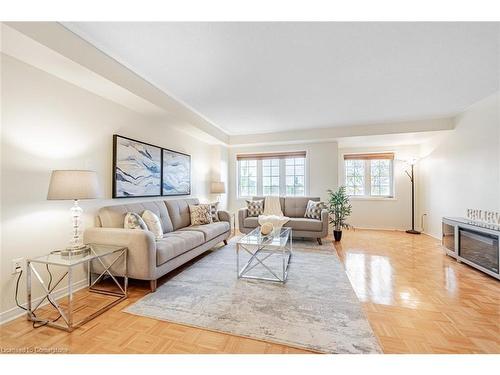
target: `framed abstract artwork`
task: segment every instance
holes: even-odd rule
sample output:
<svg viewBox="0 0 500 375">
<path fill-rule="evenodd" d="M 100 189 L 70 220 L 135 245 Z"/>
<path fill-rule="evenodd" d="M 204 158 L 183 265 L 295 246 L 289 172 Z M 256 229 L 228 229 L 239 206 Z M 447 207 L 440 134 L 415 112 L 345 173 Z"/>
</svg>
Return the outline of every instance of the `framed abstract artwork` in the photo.
<svg viewBox="0 0 500 375">
<path fill-rule="evenodd" d="M 190 155 L 174 151 L 167 149 L 163 149 L 162 188 L 162 195 L 166 196 L 185 195 L 189 195 L 191 192 L 191 159 Z"/>
<path fill-rule="evenodd" d="M 161 190 L 162 148 L 132 139 L 117 135 L 113 135 L 113 198 L 136 197 L 144 197 L 161 196 Z"/>
</svg>

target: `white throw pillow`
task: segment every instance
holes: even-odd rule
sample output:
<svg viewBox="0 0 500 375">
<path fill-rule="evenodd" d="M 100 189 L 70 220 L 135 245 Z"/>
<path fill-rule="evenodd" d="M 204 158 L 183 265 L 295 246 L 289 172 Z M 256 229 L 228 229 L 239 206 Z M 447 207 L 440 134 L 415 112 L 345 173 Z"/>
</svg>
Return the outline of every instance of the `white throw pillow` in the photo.
<svg viewBox="0 0 500 375">
<path fill-rule="evenodd" d="M 148 229 L 146 224 L 139 214 L 132 212 L 128 212 L 125 216 L 124 223 L 124 228 L 127 229 L 135 229 L 146 230 Z"/>
<path fill-rule="evenodd" d="M 163 232 L 160 220 L 159 218 L 156 214 L 149 210 L 145 210 L 142 215 L 142 218 L 146 224 L 149 231 L 151 231 L 154 235 L 156 239 L 159 239 L 163 238 Z"/>
</svg>

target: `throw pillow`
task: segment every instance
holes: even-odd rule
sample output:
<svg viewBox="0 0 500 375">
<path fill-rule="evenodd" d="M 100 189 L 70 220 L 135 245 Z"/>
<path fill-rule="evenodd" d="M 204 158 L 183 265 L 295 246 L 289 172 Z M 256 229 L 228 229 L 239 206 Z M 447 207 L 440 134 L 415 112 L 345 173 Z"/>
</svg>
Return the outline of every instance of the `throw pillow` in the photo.
<svg viewBox="0 0 500 375">
<path fill-rule="evenodd" d="M 197 205 L 189 205 L 190 214 L 191 220 L 191 225 L 201 225 L 210 224 L 212 221 L 212 217 L 210 211 L 210 205 L 208 204 L 201 204 Z"/>
<path fill-rule="evenodd" d="M 139 214 L 132 212 L 128 212 L 125 216 L 124 223 L 124 228 L 127 229 L 135 229 L 146 230 L 148 229 L 145 222 L 144 221 Z"/>
<path fill-rule="evenodd" d="M 322 202 L 317 202 L 310 200 L 309 199 L 307 206 L 304 216 L 306 218 L 308 218 L 320 220 L 321 218 L 321 211 L 326 208 L 326 205 Z"/>
<path fill-rule="evenodd" d="M 159 218 L 156 214 L 149 210 L 145 210 L 142 215 L 142 218 L 146 224 L 149 231 L 151 231 L 154 235 L 156 239 L 159 239 L 163 238 L 163 232 L 160 220 Z"/>
<path fill-rule="evenodd" d="M 209 208 L 212 221 L 213 222 L 217 222 L 219 221 L 218 216 L 218 206 L 219 202 L 209 203 Z"/>
<path fill-rule="evenodd" d="M 247 202 L 248 216 L 251 217 L 256 217 L 263 214 L 264 208 L 264 202 L 263 200 L 249 201 L 247 199 L 246 204 Z"/>
</svg>

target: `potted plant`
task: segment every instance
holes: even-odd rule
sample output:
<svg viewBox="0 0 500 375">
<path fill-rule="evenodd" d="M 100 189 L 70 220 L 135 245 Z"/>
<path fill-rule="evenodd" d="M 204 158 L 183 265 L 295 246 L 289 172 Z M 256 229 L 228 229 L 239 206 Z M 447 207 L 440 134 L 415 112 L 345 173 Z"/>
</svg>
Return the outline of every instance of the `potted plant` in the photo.
<svg viewBox="0 0 500 375">
<path fill-rule="evenodd" d="M 333 232 L 335 241 L 340 241 L 342 236 L 342 229 L 348 229 L 352 227 L 351 225 L 346 222 L 347 217 L 349 217 L 352 211 L 352 207 L 349 200 L 349 196 L 347 195 L 345 186 L 340 186 L 338 190 L 334 191 L 330 189 L 328 191 L 329 198 L 327 206 L 329 213 L 330 220 L 330 224 L 333 224 L 334 228 Z"/>
</svg>

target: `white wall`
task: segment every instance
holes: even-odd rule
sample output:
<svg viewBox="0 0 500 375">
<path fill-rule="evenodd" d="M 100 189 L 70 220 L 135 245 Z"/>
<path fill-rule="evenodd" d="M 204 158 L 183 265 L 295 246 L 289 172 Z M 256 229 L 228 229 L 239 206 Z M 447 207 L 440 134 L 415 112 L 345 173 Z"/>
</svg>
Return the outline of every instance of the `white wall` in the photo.
<svg viewBox="0 0 500 375">
<path fill-rule="evenodd" d="M 353 207 L 351 218 L 347 221 L 355 227 L 362 228 L 405 230 L 411 228 L 411 183 L 404 170 L 409 170 L 406 160 L 418 156 L 419 150 L 419 146 L 408 146 L 375 147 L 339 148 L 339 180 L 341 184 L 344 180 L 343 165 L 343 154 L 371 152 L 395 152 L 394 169 L 394 198 L 352 198 L 351 203 Z M 415 213 L 415 225 L 417 229 L 420 225 L 419 213 Z M 415 169 L 416 181 L 419 175 Z"/>
<path fill-rule="evenodd" d="M 5 313 L 14 307 L 15 276 L 10 274 L 11 258 L 41 255 L 65 246 L 70 237 L 70 221 L 69 210 L 71 202 L 47 201 L 46 197 L 51 169 L 92 169 L 97 171 L 103 192 L 103 199 L 80 202 L 85 211 L 85 226 L 91 226 L 97 209 L 101 206 L 126 202 L 125 200 L 111 200 L 112 134 L 116 133 L 157 145 L 192 154 L 192 195 L 204 199 L 214 199 L 209 193 L 209 183 L 215 177 L 226 178 L 227 149 L 202 142 L 172 128 L 173 120 L 146 117 L 10 57 L 1 54 L 2 90 L 1 175 L 1 273 L 0 277 L 1 305 L 0 312 Z M 24 302 L 25 286 L 22 281 L 20 301 Z M 127 202 L 140 201 L 127 198 Z"/>
<path fill-rule="evenodd" d="M 423 158 L 419 164 L 422 177 L 421 181 L 420 208 L 421 212 L 427 214 L 426 226 L 425 231 L 431 235 L 440 238 L 441 234 L 441 217 L 446 216 L 465 216 L 467 207 L 488 210 L 500 211 L 500 95 L 496 93 L 474 104 L 455 119 L 455 130 L 442 138 L 438 142 L 422 145 L 422 152 Z"/>
<path fill-rule="evenodd" d="M 233 212 L 246 205 L 244 199 L 238 199 L 237 194 L 237 166 L 236 155 L 239 153 L 250 153 L 282 151 L 306 151 L 306 185 L 307 195 L 312 196 L 318 196 L 325 200 L 327 196 L 327 189 L 333 189 L 337 187 L 337 167 L 338 147 L 337 142 L 326 142 L 324 143 L 315 143 L 284 145 L 251 146 L 243 147 L 234 147 L 229 149 L 229 209 Z"/>
</svg>

